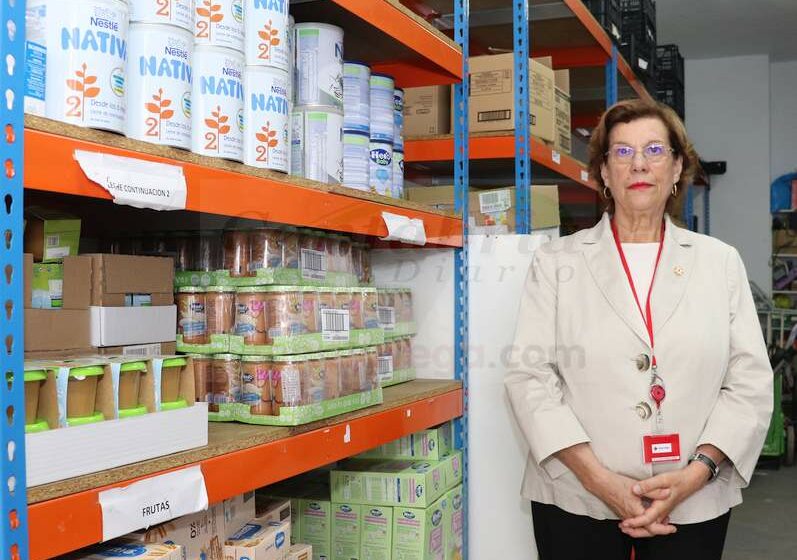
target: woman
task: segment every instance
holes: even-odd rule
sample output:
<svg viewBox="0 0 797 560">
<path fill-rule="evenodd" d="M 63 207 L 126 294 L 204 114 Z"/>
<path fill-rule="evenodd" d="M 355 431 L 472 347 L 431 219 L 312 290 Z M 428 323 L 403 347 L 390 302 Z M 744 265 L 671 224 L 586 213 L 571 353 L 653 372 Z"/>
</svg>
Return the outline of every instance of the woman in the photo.
<svg viewBox="0 0 797 560">
<path fill-rule="evenodd" d="M 616 104 L 605 113 L 590 142 L 590 169 L 609 208 L 598 225 L 547 244 L 536 252 L 526 283 L 519 316 L 514 349 L 520 357 L 505 381 L 515 417 L 530 447 L 522 495 L 531 500 L 534 529 L 541 560 L 628 560 L 633 546 L 637 559 L 720 560 L 731 508 L 742 502 L 740 489 L 748 485 L 769 424 L 773 404 L 772 373 L 744 267 L 737 250 L 719 241 L 675 226 L 667 214 L 696 171 L 697 159 L 681 121 L 668 106 L 632 99 Z"/>
</svg>

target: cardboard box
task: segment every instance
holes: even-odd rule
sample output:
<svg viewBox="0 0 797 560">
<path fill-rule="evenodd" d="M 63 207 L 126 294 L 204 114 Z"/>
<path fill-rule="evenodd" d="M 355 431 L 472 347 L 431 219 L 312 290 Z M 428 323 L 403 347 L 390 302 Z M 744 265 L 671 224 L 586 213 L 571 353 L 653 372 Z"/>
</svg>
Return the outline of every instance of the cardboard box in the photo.
<svg viewBox="0 0 797 560">
<path fill-rule="evenodd" d="M 91 314 L 88 309 L 82 310 L 63 309 L 59 310 L 26 309 L 24 313 L 24 327 L 25 335 L 24 344 L 26 352 L 57 351 L 64 350 L 85 349 L 91 347 Z"/>
<path fill-rule="evenodd" d="M 33 255 L 29 253 L 25 253 L 23 256 L 23 271 L 24 293 L 24 308 L 31 308 L 32 302 L 32 294 L 33 262 Z"/>
<path fill-rule="evenodd" d="M 224 542 L 255 516 L 255 502 L 253 493 L 246 493 L 210 506 L 208 510 L 179 518 L 131 535 L 139 542 L 156 542 L 169 541 L 183 546 L 184 550 L 183 560 L 224 560 Z"/>
<path fill-rule="evenodd" d="M 359 458 L 399 459 L 420 460 L 438 460 L 449 452 L 453 447 L 453 426 L 451 422 L 447 422 L 436 428 L 422 431 L 403 437 L 359 455 Z"/>
<path fill-rule="evenodd" d="M 555 129 L 554 148 L 562 153 L 571 154 L 572 150 L 571 109 L 570 81 L 569 70 L 558 70 L 554 71 L 555 83 Z"/>
<path fill-rule="evenodd" d="M 87 348 L 83 348 L 63 350 L 56 350 L 25 352 L 25 360 L 61 360 L 77 358 L 85 358 L 99 355 L 97 347 L 88 347 Z"/>
<path fill-rule="evenodd" d="M 448 134 L 451 129 L 451 94 L 452 88 L 448 86 L 429 86 L 425 87 L 406 88 L 404 100 L 404 137 Z"/>
<path fill-rule="evenodd" d="M 311 545 L 305 544 L 295 544 L 290 547 L 288 554 L 288 560 L 313 560 L 313 550 Z"/>
<path fill-rule="evenodd" d="M 142 544 L 121 539 L 120 540 L 93 546 L 83 551 L 74 552 L 65 556 L 65 560 L 110 560 L 114 558 L 136 560 L 183 560 L 182 546 L 171 544 Z"/>
<path fill-rule="evenodd" d="M 445 560 L 461 560 L 464 556 L 464 498 L 462 485 L 458 485 L 443 496 L 447 502 L 448 508 L 443 512 L 448 514 L 444 518 L 445 525 L 445 537 L 446 547 Z"/>
<path fill-rule="evenodd" d="M 394 508 L 392 560 L 438 560 L 445 557 L 446 543 L 445 519 L 448 515 L 448 500 L 442 497 L 427 508 L 414 508 L 398 507 Z"/>
<path fill-rule="evenodd" d="M 409 461 L 391 460 L 352 459 L 343 463 L 342 469 L 331 471 L 332 501 L 368 505 L 427 507 L 445 493 L 445 477 L 442 463 L 433 461 L 413 462 Z"/>
<path fill-rule="evenodd" d="M 172 258 L 103 254 L 92 254 L 91 306 L 114 307 L 132 306 L 132 295 L 151 295 L 151 307 L 173 305 L 174 266 Z M 156 338 L 145 342 L 161 341 Z"/>
<path fill-rule="evenodd" d="M 137 345 L 158 342 L 174 342 L 176 338 L 177 307 L 173 305 L 168 306 L 138 307 L 90 307 L 90 345 L 99 347 L 106 346 L 116 346 Z"/>
<path fill-rule="evenodd" d="M 90 290 L 92 269 L 90 258 L 81 256 L 63 258 L 63 263 L 33 263 L 30 280 L 31 298 L 30 307 L 37 309 L 89 309 L 91 294 Z"/>
<path fill-rule="evenodd" d="M 312 545 L 314 559 L 323 558 L 332 559 L 332 503 L 328 498 L 328 492 L 324 498 L 318 497 L 306 497 L 298 500 L 298 523 L 301 531 L 299 541 Z"/>
<path fill-rule="evenodd" d="M 78 255 L 81 224 L 80 219 L 68 214 L 38 207 L 28 207 L 25 212 L 26 223 L 24 237 L 25 252 L 32 254 L 35 261 L 40 262 L 59 262 L 65 257 Z"/>
<path fill-rule="evenodd" d="M 226 540 L 224 548 L 224 560 L 283 560 L 287 557 L 290 544 L 290 521 L 286 520 L 282 522 L 265 522 L 260 519 L 253 519 L 242 527 Z"/>
<path fill-rule="evenodd" d="M 291 499 L 269 497 L 256 494 L 256 517 L 265 522 L 272 521 L 281 522 L 285 520 L 290 520 L 291 516 Z"/>
<path fill-rule="evenodd" d="M 469 124 L 471 132 L 510 131 L 515 129 L 514 92 L 514 53 L 473 57 L 469 61 L 470 67 L 470 83 Z M 555 101 L 554 73 L 548 60 L 531 59 L 530 64 L 529 87 L 531 92 L 530 101 L 530 126 L 532 135 L 550 142 L 554 142 L 554 105 Z"/>
<path fill-rule="evenodd" d="M 346 504 L 334 503 L 332 521 L 332 560 L 348 560 L 359 558 L 361 548 L 362 530 L 362 510 L 364 506 L 353 504 Z"/>
<path fill-rule="evenodd" d="M 785 249 L 793 249 L 797 248 L 797 232 L 790 230 L 774 230 L 772 233 L 772 238 L 773 250 L 778 251 L 782 251 Z"/>
<path fill-rule="evenodd" d="M 462 483 L 463 479 L 463 465 L 462 452 L 460 451 L 452 450 L 440 460 L 440 464 L 442 465 L 445 489 L 447 491 Z"/>
<path fill-rule="evenodd" d="M 472 189 L 469 193 L 469 214 L 472 219 L 471 224 L 474 228 L 490 227 L 489 231 L 472 230 L 471 233 L 511 233 L 515 231 L 515 190 L 513 186 L 499 189 Z M 531 193 L 532 215 L 532 229 L 536 230 L 560 226 L 558 187 L 554 185 L 534 185 Z M 439 186 L 437 187 L 410 187 L 406 189 L 409 200 L 444 210 L 454 210 L 454 186 Z"/>
<path fill-rule="evenodd" d="M 386 506 L 362 505 L 362 530 L 360 560 L 391 560 L 392 555 L 394 507 Z"/>
<path fill-rule="evenodd" d="M 158 343 L 153 343 L 124 346 L 118 346 L 102 347 L 96 350 L 92 353 L 98 353 L 101 355 L 107 355 L 149 357 L 169 355 L 177 354 L 175 342 L 160 342 Z"/>
</svg>

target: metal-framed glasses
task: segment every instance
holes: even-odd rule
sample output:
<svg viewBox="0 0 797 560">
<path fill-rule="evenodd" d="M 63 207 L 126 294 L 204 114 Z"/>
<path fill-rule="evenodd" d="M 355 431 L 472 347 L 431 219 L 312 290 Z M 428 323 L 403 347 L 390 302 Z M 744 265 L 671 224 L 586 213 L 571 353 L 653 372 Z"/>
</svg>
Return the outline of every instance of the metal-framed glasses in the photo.
<svg viewBox="0 0 797 560">
<path fill-rule="evenodd" d="M 676 151 L 663 143 L 654 142 L 647 145 L 640 149 L 645 160 L 650 163 L 660 163 Z M 632 162 L 637 152 L 637 148 L 623 144 L 618 144 L 613 146 L 604 154 L 609 158 L 619 163 L 628 164 Z"/>
</svg>

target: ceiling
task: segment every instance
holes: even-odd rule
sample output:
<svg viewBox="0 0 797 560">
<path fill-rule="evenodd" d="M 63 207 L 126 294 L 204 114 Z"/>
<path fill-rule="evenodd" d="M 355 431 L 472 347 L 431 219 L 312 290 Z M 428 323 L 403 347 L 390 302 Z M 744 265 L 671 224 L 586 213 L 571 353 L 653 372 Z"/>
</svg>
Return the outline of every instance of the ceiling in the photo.
<svg viewBox="0 0 797 560">
<path fill-rule="evenodd" d="M 797 60 L 797 0 L 656 0 L 658 44 L 678 43 L 682 54 L 686 59 L 715 58 L 755 54 L 769 54 L 773 61 Z"/>
</svg>

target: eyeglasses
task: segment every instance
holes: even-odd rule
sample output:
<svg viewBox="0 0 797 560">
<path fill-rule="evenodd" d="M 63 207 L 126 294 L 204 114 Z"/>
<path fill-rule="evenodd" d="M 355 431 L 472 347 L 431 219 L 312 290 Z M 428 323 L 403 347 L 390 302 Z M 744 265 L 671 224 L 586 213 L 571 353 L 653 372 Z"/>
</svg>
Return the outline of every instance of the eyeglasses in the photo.
<svg viewBox="0 0 797 560">
<path fill-rule="evenodd" d="M 640 149 L 645 160 L 650 163 L 658 163 L 667 158 L 670 154 L 674 154 L 675 150 L 662 143 L 651 143 Z M 632 162 L 638 150 L 628 145 L 619 144 L 611 147 L 604 155 L 622 164 L 628 164 Z"/>
</svg>

